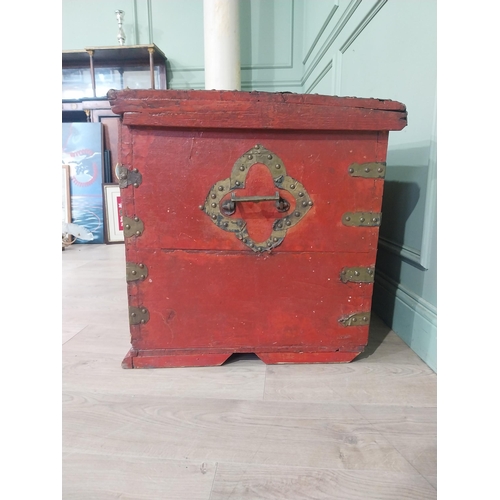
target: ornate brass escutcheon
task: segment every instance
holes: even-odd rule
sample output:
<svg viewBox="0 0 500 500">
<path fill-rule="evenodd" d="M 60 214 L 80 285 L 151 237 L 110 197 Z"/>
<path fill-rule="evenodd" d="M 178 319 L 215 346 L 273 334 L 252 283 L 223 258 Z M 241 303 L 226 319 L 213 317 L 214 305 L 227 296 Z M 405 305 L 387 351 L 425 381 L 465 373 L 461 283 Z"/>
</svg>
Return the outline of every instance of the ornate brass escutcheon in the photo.
<svg viewBox="0 0 500 500">
<path fill-rule="evenodd" d="M 281 244 L 289 228 L 295 226 L 306 214 L 312 206 L 313 202 L 302 184 L 291 177 L 287 175 L 284 163 L 278 156 L 258 143 L 251 149 L 244 153 L 234 164 L 229 178 L 216 182 L 210 190 L 204 204 L 199 206 L 221 230 L 234 233 L 240 241 L 255 252 L 269 251 Z M 275 201 L 276 211 L 287 214 L 280 218 L 275 219 L 272 225 L 272 233 L 266 241 L 256 242 L 249 236 L 245 221 L 241 219 L 235 219 L 231 217 L 235 212 L 238 203 L 257 202 Z M 290 203 L 276 191 L 274 195 L 244 196 L 236 197 L 236 190 L 244 188 L 247 175 L 251 167 L 257 163 L 265 165 L 269 169 L 275 187 L 291 194 L 295 200 L 295 206 L 292 213 L 287 213 L 290 209 Z M 232 197 L 221 202 L 230 192 Z"/>
</svg>

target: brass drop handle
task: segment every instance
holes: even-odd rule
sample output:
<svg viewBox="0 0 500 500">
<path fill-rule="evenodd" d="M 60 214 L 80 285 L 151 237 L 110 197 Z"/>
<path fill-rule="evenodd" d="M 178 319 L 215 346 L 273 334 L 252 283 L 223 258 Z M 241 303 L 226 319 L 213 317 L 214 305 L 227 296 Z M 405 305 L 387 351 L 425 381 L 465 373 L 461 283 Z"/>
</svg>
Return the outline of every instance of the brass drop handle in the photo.
<svg viewBox="0 0 500 500">
<path fill-rule="evenodd" d="M 279 196 L 279 192 L 277 192 L 273 195 L 253 196 L 248 196 L 236 197 L 234 192 L 231 193 L 231 198 L 223 202 L 221 207 L 221 211 L 224 215 L 228 216 L 234 214 L 236 209 L 236 202 L 251 202 L 272 201 L 276 201 L 276 207 L 279 212 L 285 212 L 289 210 L 290 206 L 287 200 Z"/>
</svg>

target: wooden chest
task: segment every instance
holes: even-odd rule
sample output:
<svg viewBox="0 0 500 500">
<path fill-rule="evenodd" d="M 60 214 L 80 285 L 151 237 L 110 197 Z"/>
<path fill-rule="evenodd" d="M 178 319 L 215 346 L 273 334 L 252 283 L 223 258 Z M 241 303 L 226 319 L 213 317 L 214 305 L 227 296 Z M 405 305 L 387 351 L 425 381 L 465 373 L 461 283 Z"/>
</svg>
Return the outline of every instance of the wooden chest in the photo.
<svg viewBox="0 0 500 500">
<path fill-rule="evenodd" d="M 113 90 L 107 94 L 114 112 L 121 115 L 121 154 L 118 168 L 123 206 L 131 340 L 132 347 L 122 363 L 125 368 L 141 368 L 220 365 L 233 353 L 255 353 L 266 363 L 331 363 L 352 361 L 367 345 L 389 130 L 400 130 L 406 126 L 406 106 L 394 101 L 299 94 L 225 91 Z"/>
</svg>

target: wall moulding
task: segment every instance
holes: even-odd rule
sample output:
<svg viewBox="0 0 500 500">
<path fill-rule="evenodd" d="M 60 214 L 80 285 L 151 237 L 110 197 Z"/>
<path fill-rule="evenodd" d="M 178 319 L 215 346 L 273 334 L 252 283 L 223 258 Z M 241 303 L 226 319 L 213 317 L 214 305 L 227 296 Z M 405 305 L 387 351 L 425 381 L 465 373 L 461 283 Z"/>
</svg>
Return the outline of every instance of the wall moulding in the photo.
<svg viewBox="0 0 500 500">
<path fill-rule="evenodd" d="M 419 250 L 411 248 L 381 236 L 379 238 L 379 247 L 393 254 L 394 254 L 408 262 L 423 270 L 427 270 L 422 264 L 422 258 L 421 253 Z"/>
<path fill-rule="evenodd" d="M 347 50 L 356 39 L 387 2 L 389 0 L 378 0 L 376 3 L 363 19 L 356 27 L 348 38 L 340 48 L 340 52 L 343 53 Z"/>
<path fill-rule="evenodd" d="M 311 93 L 314 89 L 332 69 L 333 65 L 333 60 L 330 60 L 320 73 L 315 79 L 312 83 L 305 91 L 306 94 Z"/>
<path fill-rule="evenodd" d="M 316 67 L 322 60 L 325 55 L 342 31 L 361 3 L 361 0 L 351 0 L 351 1 L 337 22 L 333 27 L 328 37 L 314 57 L 309 67 L 305 70 L 303 78 L 304 83 L 308 79 L 315 69 Z"/>
<path fill-rule="evenodd" d="M 405 245 L 382 236 L 379 237 L 379 244 L 381 248 L 398 256 L 408 262 L 423 270 L 428 270 L 432 261 L 433 243 L 434 233 L 433 229 L 437 214 L 437 136 L 437 103 L 435 98 L 434 102 L 433 121 L 430 139 L 430 144 L 428 162 L 426 185 L 426 190 L 421 231 L 422 237 L 419 249 L 411 248 Z"/>
<path fill-rule="evenodd" d="M 390 295 L 395 297 L 421 316 L 431 324 L 437 327 L 437 308 L 400 284 L 396 282 L 391 278 L 379 270 L 377 270 L 375 280 L 377 285 L 385 289 Z"/>
<path fill-rule="evenodd" d="M 325 21 L 319 30 L 316 36 L 306 54 L 302 62 L 305 65 L 315 48 L 326 29 L 339 7 L 337 1 L 332 8 Z"/>
<path fill-rule="evenodd" d="M 313 58 L 309 67 L 305 68 L 304 74 L 302 79 L 304 86 L 328 52 L 334 43 L 340 36 L 345 37 L 345 41 L 341 42 L 340 49 L 336 50 L 334 58 L 337 62 L 334 66 L 335 71 L 338 71 L 341 65 L 341 55 L 346 51 L 381 10 L 388 0 L 376 0 L 359 22 L 353 28 L 346 31 L 345 28 L 360 6 L 369 6 L 370 2 L 362 3 L 361 0 L 352 0 L 345 9 L 338 20 L 332 27 L 328 36 Z M 327 20 L 320 29 L 311 47 L 303 60 L 304 65 L 312 55 L 321 37 L 326 31 L 338 9 L 336 4 L 332 9 Z M 340 77 L 336 77 L 333 84 L 334 94 L 339 96 L 340 92 Z"/>
</svg>

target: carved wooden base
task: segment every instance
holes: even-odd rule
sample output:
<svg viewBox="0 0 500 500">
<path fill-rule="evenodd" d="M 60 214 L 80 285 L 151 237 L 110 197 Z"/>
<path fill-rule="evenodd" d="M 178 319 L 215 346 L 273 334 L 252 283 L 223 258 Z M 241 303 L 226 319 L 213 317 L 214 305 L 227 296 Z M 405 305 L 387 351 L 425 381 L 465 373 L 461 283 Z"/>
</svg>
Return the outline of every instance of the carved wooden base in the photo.
<svg viewBox="0 0 500 500">
<path fill-rule="evenodd" d="M 218 353 L 208 353 L 204 351 L 186 353 L 185 351 L 179 352 L 162 350 L 140 351 L 131 348 L 122 362 L 122 368 L 128 369 L 135 368 L 201 367 L 204 366 L 218 366 L 222 364 L 233 354 L 232 352 Z M 334 352 L 256 352 L 255 354 L 266 364 L 327 363 L 347 363 L 353 360 L 361 352 L 341 351 Z"/>
<path fill-rule="evenodd" d="M 148 351 L 139 351 L 131 349 L 122 362 L 122 368 L 157 368 L 180 367 L 191 367 L 214 366 L 218 366 L 225 362 L 230 357 L 231 353 L 210 353 L 202 352 L 191 354 L 178 353 L 168 354 L 148 355 Z"/>
<path fill-rule="evenodd" d="M 289 363 L 293 364 L 298 363 L 348 363 L 361 353 L 359 352 L 342 352 L 338 351 L 336 352 L 285 352 L 263 353 L 257 352 L 256 355 L 267 364 L 285 364 Z"/>
</svg>

